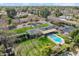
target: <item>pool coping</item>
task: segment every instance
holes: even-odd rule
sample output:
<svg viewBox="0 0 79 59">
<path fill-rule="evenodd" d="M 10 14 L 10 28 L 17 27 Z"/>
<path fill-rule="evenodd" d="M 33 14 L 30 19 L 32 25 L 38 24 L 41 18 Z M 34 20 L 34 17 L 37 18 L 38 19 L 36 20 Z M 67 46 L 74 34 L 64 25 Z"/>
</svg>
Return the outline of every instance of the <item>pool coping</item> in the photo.
<svg viewBox="0 0 79 59">
<path fill-rule="evenodd" d="M 56 40 L 54 40 L 48 36 L 48 38 L 54 42 L 54 43 L 63 45 L 65 43 L 64 39 L 55 34 L 52 35 L 54 35 L 60 38 L 61 38 L 62 42 L 61 43 L 57 42 L 54 41 Z"/>
</svg>

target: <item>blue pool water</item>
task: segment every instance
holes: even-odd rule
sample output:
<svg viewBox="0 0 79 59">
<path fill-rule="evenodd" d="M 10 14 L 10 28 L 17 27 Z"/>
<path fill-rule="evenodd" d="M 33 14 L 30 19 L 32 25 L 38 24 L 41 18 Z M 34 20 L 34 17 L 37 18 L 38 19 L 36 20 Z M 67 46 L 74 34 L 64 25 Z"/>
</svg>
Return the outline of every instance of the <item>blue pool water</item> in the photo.
<svg viewBox="0 0 79 59">
<path fill-rule="evenodd" d="M 53 34 L 49 34 L 48 36 L 57 43 L 61 43 L 62 41 L 62 39 Z"/>
</svg>

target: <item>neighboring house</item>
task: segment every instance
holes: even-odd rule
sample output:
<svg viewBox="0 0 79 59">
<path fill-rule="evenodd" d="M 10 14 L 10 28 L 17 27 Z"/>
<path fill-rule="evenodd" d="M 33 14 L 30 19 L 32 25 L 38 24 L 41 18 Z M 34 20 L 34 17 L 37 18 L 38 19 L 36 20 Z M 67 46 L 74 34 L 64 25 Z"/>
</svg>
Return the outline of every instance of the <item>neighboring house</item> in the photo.
<svg viewBox="0 0 79 59">
<path fill-rule="evenodd" d="M 1 10 L 0 13 L 0 15 L 7 15 L 7 12 L 3 10 Z"/>
<path fill-rule="evenodd" d="M 62 14 L 63 12 L 63 15 L 68 15 L 73 14 L 73 11 L 70 9 L 66 9 L 64 10 L 60 10 Z"/>
<path fill-rule="evenodd" d="M 72 10 L 74 15 L 75 15 L 79 14 L 79 10 Z"/>
<path fill-rule="evenodd" d="M 59 17 L 61 19 L 65 19 L 69 20 L 73 18 L 72 16 L 67 16 L 64 15 Z"/>
<path fill-rule="evenodd" d="M 48 23 L 46 21 L 42 20 L 41 20 L 36 23 L 41 24 L 43 24 Z"/>
<path fill-rule="evenodd" d="M 17 17 L 28 15 L 28 12 L 17 12 L 16 18 Z"/>
<path fill-rule="evenodd" d="M 2 19 L 0 19 L 0 30 L 7 30 L 8 28 L 8 24 L 7 26 L 8 22 L 9 21 Z"/>
<path fill-rule="evenodd" d="M 17 27 L 13 25 L 7 27 L 9 28 L 7 29 L 12 30 L 16 28 Z"/>
<path fill-rule="evenodd" d="M 15 19 L 11 22 L 18 24 L 19 23 L 21 23 L 32 22 L 36 22 L 41 20 L 45 20 L 45 18 L 42 18 L 36 15 L 30 14 L 31 15 L 27 15 L 29 16 L 25 18 Z"/>
<path fill-rule="evenodd" d="M 63 22 L 63 20 L 59 19 L 61 18 L 50 16 L 48 16 L 47 19 L 48 22 Z"/>
<path fill-rule="evenodd" d="M 17 30 L 19 28 L 27 27 L 31 27 L 32 26 L 27 24 L 27 23 L 25 24 L 21 24 L 16 26 Z"/>
<path fill-rule="evenodd" d="M 74 27 L 65 25 L 63 26 L 58 27 L 58 30 L 62 31 L 64 34 L 67 34 L 73 30 L 74 30 Z"/>
<path fill-rule="evenodd" d="M 9 22 L 7 20 L 1 19 L 0 20 L 0 24 L 7 24 Z"/>
<path fill-rule="evenodd" d="M 15 19 L 11 21 L 16 24 L 22 23 L 25 23 L 31 20 L 32 19 L 26 18 L 23 18 L 19 19 Z"/>
</svg>

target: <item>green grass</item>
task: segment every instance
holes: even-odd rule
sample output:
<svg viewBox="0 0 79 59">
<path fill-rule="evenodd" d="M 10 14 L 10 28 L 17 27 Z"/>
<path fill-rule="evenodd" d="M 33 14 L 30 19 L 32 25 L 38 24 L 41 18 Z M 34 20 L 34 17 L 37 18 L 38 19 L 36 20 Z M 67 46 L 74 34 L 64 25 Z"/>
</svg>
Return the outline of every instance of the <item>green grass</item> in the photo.
<svg viewBox="0 0 79 59">
<path fill-rule="evenodd" d="M 61 51 L 69 47 L 69 44 L 64 44 L 63 46 L 62 44 L 60 51 Z"/>
<path fill-rule="evenodd" d="M 41 24 L 41 25 L 34 27 L 26 27 L 17 29 L 11 30 L 8 31 L 13 32 L 18 33 L 16 34 L 27 32 L 25 31 L 37 28 L 49 26 L 48 24 Z"/>
<path fill-rule="evenodd" d="M 16 34 L 27 32 L 25 31 L 33 29 L 33 27 L 25 27 L 23 28 L 22 28 L 11 30 L 8 31 L 13 32 L 18 33 Z"/>
<path fill-rule="evenodd" d="M 48 52 L 46 51 L 49 51 L 49 48 L 47 48 L 48 46 L 53 50 L 51 51 L 55 51 L 55 50 L 53 47 L 57 46 L 56 45 L 55 43 L 48 38 L 46 37 L 42 37 L 35 39 L 27 40 L 24 42 L 18 44 L 15 49 L 16 55 L 20 56 L 18 55 L 25 56 L 44 56 L 48 55 Z M 60 46 L 60 49 L 58 49 L 60 50 L 56 49 L 58 51 L 61 51 L 67 48 L 68 46 L 69 48 L 69 44 L 65 43 L 64 45 Z M 62 34 L 58 33 L 57 35 L 61 37 L 67 42 L 67 41 L 70 42 L 68 40 L 70 39 L 66 36 Z"/>
<path fill-rule="evenodd" d="M 1 57 L 4 53 L 3 54 L 4 48 L 4 46 L 2 45 L 0 45 L 0 55 Z"/>
<path fill-rule="evenodd" d="M 42 24 L 37 27 L 45 27 L 50 25 L 47 24 Z"/>
<path fill-rule="evenodd" d="M 26 56 L 24 55 L 31 56 L 42 56 L 47 55 L 46 51 L 45 53 L 41 52 L 44 51 L 45 47 L 46 49 L 48 45 L 49 46 L 54 47 L 55 45 L 55 43 L 54 43 L 50 40 L 48 38 L 43 37 L 36 39 L 28 40 L 19 44 L 15 49 L 16 55 L 21 55 Z"/>
<path fill-rule="evenodd" d="M 69 44 L 71 42 L 70 37 L 69 39 L 67 35 L 64 35 L 60 33 L 56 34 L 65 40 L 65 43 Z"/>
</svg>

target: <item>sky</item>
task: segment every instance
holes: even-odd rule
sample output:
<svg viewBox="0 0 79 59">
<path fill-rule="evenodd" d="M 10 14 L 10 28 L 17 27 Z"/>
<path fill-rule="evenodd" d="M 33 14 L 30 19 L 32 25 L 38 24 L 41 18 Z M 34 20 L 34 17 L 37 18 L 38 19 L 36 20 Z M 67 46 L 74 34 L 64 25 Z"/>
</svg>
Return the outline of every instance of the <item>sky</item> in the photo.
<svg viewBox="0 0 79 59">
<path fill-rule="evenodd" d="M 0 3 L 0 6 L 79 6 L 79 3 Z"/>
<path fill-rule="evenodd" d="M 0 0 L 0 6 L 79 6 L 79 0 Z M 38 4 L 37 5 L 37 3 L 38 3 Z"/>
<path fill-rule="evenodd" d="M 79 3 L 79 0 L 0 0 L 0 3 Z"/>
</svg>

